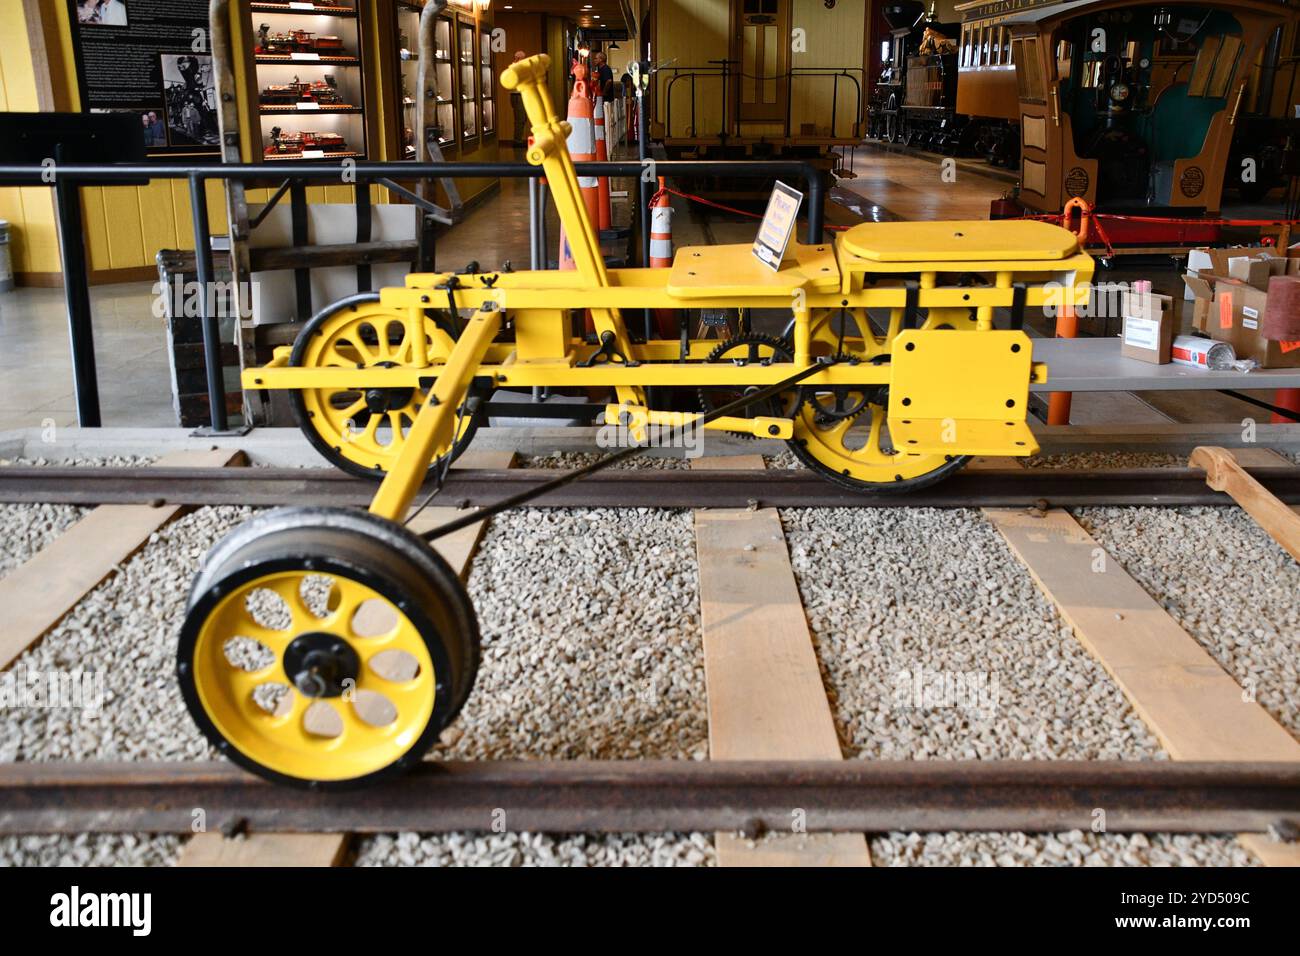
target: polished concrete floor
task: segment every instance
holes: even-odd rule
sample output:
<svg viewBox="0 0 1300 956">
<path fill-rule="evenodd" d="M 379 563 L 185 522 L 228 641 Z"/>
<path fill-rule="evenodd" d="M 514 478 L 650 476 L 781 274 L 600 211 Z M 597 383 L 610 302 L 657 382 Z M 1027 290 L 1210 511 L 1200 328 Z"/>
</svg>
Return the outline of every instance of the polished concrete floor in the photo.
<svg viewBox="0 0 1300 956">
<path fill-rule="evenodd" d="M 0 295 L 0 430 L 77 424 L 65 306 L 61 290 L 25 288 Z M 93 287 L 94 332 L 104 425 L 118 426 L 175 426 L 172 408 L 163 320 L 155 317 L 150 282 Z M 840 204 L 831 221 L 850 222 L 860 217 L 882 220 L 986 219 L 990 201 L 1008 192 L 1005 179 L 958 167 L 954 181 L 945 181 L 939 162 L 869 145 L 854 151 L 851 168 L 855 176 L 840 181 L 835 192 Z M 497 190 L 470 210 L 465 220 L 438 237 L 437 268 L 458 270 L 475 259 L 484 270 L 501 268 L 508 260 L 515 270 L 529 268 L 527 180 L 505 179 Z M 755 219 L 717 210 L 674 196 L 674 245 L 750 242 L 756 232 Z M 1079 396 L 1074 419 L 1080 423 L 1157 421 L 1169 418 L 1131 395 Z M 1117 270 L 1113 278 L 1153 278 L 1157 290 L 1182 296 L 1181 283 L 1171 261 Z M 627 223 L 636 182 L 615 181 L 613 188 L 631 195 L 614 201 L 615 223 Z M 553 206 L 548 206 L 548 238 L 553 258 L 559 229 Z M 501 159 L 520 159 L 518 152 L 503 147 Z M 1223 412 L 1228 419 L 1241 410 L 1235 402 Z M 761 205 L 747 207 L 752 215 Z"/>
<path fill-rule="evenodd" d="M 77 424 L 66 306 L 62 289 L 22 288 L 0 295 L 0 429 L 64 427 Z M 93 286 L 91 296 L 96 357 L 103 425 L 175 426 L 167 359 L 164 322 L 153 314 L 154 299 L 151 282 Z"/>
</svg>

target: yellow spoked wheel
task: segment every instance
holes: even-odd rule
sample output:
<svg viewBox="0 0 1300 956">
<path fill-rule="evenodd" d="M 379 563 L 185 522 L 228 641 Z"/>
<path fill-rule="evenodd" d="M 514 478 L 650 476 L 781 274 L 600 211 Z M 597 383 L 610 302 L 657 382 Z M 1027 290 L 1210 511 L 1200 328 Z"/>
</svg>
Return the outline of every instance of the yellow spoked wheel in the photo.
<svg viewBox="0 0 1300 956">
<path fill-rule="evenodd" d="M 235 762 L 268 779 L 302 786 L 332 788 L 359 786 L 417 762 L 459 710 L 469 692 L 479 657 L 477 627 L 470 601 L 454 572 L 421 540 L 400 526 L 363 512 L 292 507 L 266 513 L 237 529 L 213 549 L 194 583 L 179 644 L 178 673 L 187 708 L 208 739 Z"/>
<path fill-rule="evenodd" d="M 296 390 L 290 394 L 297 423 L 311 443 L 330 462 L 355 476 L 381 479 L 401 451 L 416 415 L 428 396 L 425 389 L 414 387 L 370 390 L 330 388 Z M 330 368 L 414 367 L 413 344 L 404 313 L 381 305 L 378 293 L 364 293 L 335 303 L 312 318 L 298 334 L 289 362 L 292 367 Z M 427 354 L 432 366 L 444 362 L 453 344 L 450 336 L 429 317 L 424 326 Z M 467 408 L 462 416 L 451 449 L 440 449 L 430 467 L 438 467 L 444 454 L 459 455 L 472 439 L 478 417 Z"/>
<path fill-rule="evenodd" d="M 804 464 L 834 482 L 855 490 L 882 493 L 906 492 L 932 484 L 964 466 L 969 456 L 915 454 L 895 449 L 889 437 L 886 413 L 888 398 L 887 386 L 857 387 L 845 386 L 831 389 L 811 387 L 802 389 L 803 401 L 794 420 L 790 449 Z M 829 311 L 815 318 L 811 331 L 813 355 L 842 355 L 866 364 L 887 364 L 894 339 L 901 330 L 901 310 L 897 311 L 882 334 L 872 329 L 865 315 L 852 311 Z M 928 329 L 974 330 L 975 324 L 969 309 L 932 309 L 921 328 Z"/>
</svg>

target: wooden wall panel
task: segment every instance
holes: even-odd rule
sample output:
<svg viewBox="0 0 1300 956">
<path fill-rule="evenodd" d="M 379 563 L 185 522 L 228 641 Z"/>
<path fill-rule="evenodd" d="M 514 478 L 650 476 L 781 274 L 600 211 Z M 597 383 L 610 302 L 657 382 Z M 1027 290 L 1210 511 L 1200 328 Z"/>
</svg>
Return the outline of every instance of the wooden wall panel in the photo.
<svg viewBox="0 0 1300 956">
<path fill-rule="evenodd" d="M 708 67 L 708 61 L 728 56 L 731 15 L 730 6 L 725 0 L 662 0 L 653 4 L 658 48 L 653 55 L 656 61 L 676 60 L 675 67 Z M 717 132 L 722 118 L 721 79 L 702 76 L 696 80 L 696 126 L 700 131 Z M 689 80 L 682 79 L 674 87 L 671 137 L 684 135 L 690 122 L 691 99 L 689 93 Z M 656 76 L 656 121 L 664 123 L 668 115 L 665 98 L 672 73 L 670 67 Z"/>
<path fill-rule="evenodd" d="M 832 67 L 837 68 L 860 67 L 864 60 L 865 18 L 867 14 L 867 0 L 840 0 L 833 9 L 827 10 L 821 0 L 792 0 L 791 29 L 805 29 L 806 53 L 791 52 L 790 63 L 793 68 Z M 834 131 L 831 130 L 832 77 L 814 78 L 795 76 L 791 93 L 791 132 L 798 136 L 803 123 L 813 123 L 817 135 L 852 135 L 854 122 L 859 118 L 854 111 L 857 104 L 852 81 L 840 77 Z M 860 73 L 853 76 L 864 86 L 861 94 L 865 103 L 865 83 Z"/>
</svg>

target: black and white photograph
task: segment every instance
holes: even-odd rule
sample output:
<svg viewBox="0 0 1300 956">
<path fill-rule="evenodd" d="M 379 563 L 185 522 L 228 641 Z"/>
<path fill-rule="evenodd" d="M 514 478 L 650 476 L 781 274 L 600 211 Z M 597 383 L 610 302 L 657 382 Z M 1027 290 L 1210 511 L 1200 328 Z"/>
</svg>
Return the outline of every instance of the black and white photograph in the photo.
<svg viewBox="0 0 1300 956">
<path fill-rule="evenodd" d="M 216 145 L 218 141 L 218 124 L 211 56 L 161 54 L 163 88 L 166 111 L 167 138 L 170 145 Z"/>
<path fill-rule="evenodd" d="M 77 0 L 77 19 L 80 24 L 91 26 L 124 27 L 129 25 L 126 0 Z"/>
</svg>

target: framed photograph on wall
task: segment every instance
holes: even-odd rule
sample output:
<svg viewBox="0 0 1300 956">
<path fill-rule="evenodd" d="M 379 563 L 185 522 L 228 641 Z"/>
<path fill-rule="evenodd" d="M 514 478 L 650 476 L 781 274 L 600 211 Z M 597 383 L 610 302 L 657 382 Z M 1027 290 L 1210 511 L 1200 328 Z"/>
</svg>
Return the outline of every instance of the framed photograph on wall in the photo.
<svg viewBox="0 0 1300 956">
<path fill-rule="evenodd" d="M 219 142 L 215 83 L 209 45 L 208 0 L 67 0 L 80 105 L 84 112 L 132 113 L 139 117 L 141 135 L 149 158 L 219 157 Z"/>
</svg>

